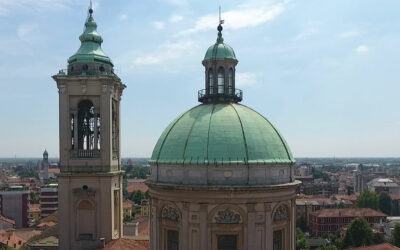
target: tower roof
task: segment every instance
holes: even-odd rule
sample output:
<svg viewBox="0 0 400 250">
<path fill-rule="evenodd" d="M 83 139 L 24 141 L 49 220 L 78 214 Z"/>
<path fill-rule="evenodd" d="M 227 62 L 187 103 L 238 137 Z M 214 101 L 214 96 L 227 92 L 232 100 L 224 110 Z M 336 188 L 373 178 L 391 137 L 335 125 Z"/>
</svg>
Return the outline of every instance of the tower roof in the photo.
<svg viewBox="0 0 400 250">
<path fill-rule="evenodd" d="M 79 63 L 100 63 L 107 64 L 113 66 L 111 59 L 105 54 L 101 47 L 103 40 L 101 36 L 97 31 L 97 25 L 92 15 L 93 11 L 91 7 L 88 14 L 89 16 L 85 23 L 85 27 L 84 31 L 79 38 L 81 42 L 81 46 L 75 54 L 68 59 L 68 64 Z"/>
<path fill-rule="evenodd" d="M 222 36 L 222 32 L 223 28 L 221 24 L 219 24 L 217 29 L 218 31 L 218 36 L 216 42 L 216 43 L 209 47 L 205 55 L 204 60 L 223 59 L 232 59 L 237 61 L 235 53 L 232 47 L 231 48 L 228 44 L 224 43 L 224 40 Z"/>
<path fill-rule="evenodd" d="M 45 150 L 43 154 L 44 155 L 48 155 L 48 153 L 46 149 Z"/>
</svg>

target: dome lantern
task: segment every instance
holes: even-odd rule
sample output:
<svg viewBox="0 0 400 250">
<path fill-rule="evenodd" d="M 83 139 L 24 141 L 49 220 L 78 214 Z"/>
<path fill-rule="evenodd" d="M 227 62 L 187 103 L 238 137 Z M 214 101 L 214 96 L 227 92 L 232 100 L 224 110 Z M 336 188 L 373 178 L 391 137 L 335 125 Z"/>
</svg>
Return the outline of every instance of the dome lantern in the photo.
<svg viewBox="0 0 400 250">
<path fill-rule="evenodd" d="M 93 17 L 93 10 L 90 5 L 88 13 L 88 17 L 85 23 L 85 27 L 83 33 L 79 37 L 80 42 L 81 40 L 81 45 L 77 52 L 68 59 L 68 75 L 114 75 L 113 68 L 113 64 L 111 60 L 104 52 L 101 47 L 103 40 L 101 36 L 97 31 L 97 25 Z"/>
<path fill-rule="evenodd" d="M 198 93 L 198 98 L 199 102 L 207 103 L 214 102 L 241 102 L 243 94 L 241 90 L 235 88 L 235 68 L 238 62 L 234 50 L 229 45 L 225 43 L 221 33 L 223 29 L 222 24 L 225 22 L 220 18 L 219 24 L 217 28 L 218 32 L 216 43 L 209 47 L 202 62 L 205 68 L 205 89 L 200 90 Z"/>
</svg>

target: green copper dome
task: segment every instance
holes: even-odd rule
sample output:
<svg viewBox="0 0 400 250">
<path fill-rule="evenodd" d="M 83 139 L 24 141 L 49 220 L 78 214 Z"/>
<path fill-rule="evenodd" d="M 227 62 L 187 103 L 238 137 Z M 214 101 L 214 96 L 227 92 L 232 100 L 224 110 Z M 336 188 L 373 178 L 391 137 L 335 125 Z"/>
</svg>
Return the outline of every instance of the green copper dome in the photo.
<svg viewBox="0 0 400 250">
<path fill-rule="evenodd" d="M 218 36 L 217 40 L 215 44 L 209 47 L 205 55 L 204 60 L 221 59 L 232 59 L 237 60 L 233 48 L 228 45 L 229 44 L 223 43 L 224 39 L 222 37 L 222 27 L 220 24 L 218 27 Z"/>
<path fill-rule="evenodd" d="M 234 103 L 211 103 L 199 105 L 187 111 L 176 119 L 164 130 L 155 147 L 151 158 L 150 163 L 193 164 L 205 164 L 209 163 L 226 164 L 232 163 L 236 164 L 295 163 L 295 162 L 288 146 L 283 138 L 270 122 L 257 112 L 245 106 Z"/>
<path fill-rule="evenodd" d="M 90 15 L 88 19 L 85 24 L 85 29 L 83 33 L 79 38 L 81 42 L 81 46 L 75 54 L 68 59 L 68 64 L 77 63 L 95 63 L 93 62 L 104 63 L 113 66 L 111 59 L 104 53 L 101 47 L 103 40 L 99 33 L 97 31 L 97 25 L 92 16 L 92 11 L 90 10 Z"/>
</svg>

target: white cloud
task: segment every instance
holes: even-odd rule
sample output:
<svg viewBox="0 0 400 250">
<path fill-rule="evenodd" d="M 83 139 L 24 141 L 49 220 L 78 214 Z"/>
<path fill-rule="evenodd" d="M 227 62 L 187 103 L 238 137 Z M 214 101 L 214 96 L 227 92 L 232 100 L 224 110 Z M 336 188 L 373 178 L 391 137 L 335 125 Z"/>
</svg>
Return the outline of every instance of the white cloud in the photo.
<svg viewBox="0 0 400 250">
<path fill-rule="evenodd" d="M 37 28 L 38 28 L 36 24 L 32 23 L 23 23 L 25 24 L 21 24 L 17 29 L 17 35 L 20 40 L 24 42 L 34 42 L 41 38 L 38 35 Z"/>
<path fill-rule="evenodd" d="M 144 56 L 140 56 L 133 60 L 133 64 L 139 66 L 144 66 L 155 65 L 163 63 L 170 60 L 182 57 L 184 55 L 186 55 L 192 51 L 197 51 L 198 45 L 194 41 L 190 40 L 186 40 L 184 41 L 180 41 L 176 43 L 172 43 L 168 42 L 161 45 L 157 48 L 155 53 L 149 54 Z"/>
<path fill-rule="evenodd" d="M 357 47 L 356 50 L 357 53 L 361 54 L 365 53 L 369 51 L 369 48 L 368 47 L 364 45 L 361 45 Z"/>
<path fill-rule="evenodd" d="M 321 23 L 317 21 L 314 21 L 306 23 L 302 29 L 304 30 L 298 34 L 295 38 L 295 40 L 300 40 L 305 39 L 320 32 L 320 29 Z"/>
<path fill-rule="evenodd" d="M 183 17 L 179 15 L 173 15 L 171 16 L 170 16 L 169 20 L 171 23 L 175 23 L 179 22 L 183 20 Z"/>
<path fill-rule="evenodd" d="M 235 10 L 228 11 L 221 14 L 223 19 L 225 20 L 224 28 L 229 29 L 240 29 L 242 28 L 256 26 L 274 19 L 281 14 L 284 10 L 284 5 L 280 4 L 270 5 L 265 4 L 258 6 L 247 6 L 241 5 Z M 189 34 L 207 30 L 214 29 L 218 23 L 218 14 L 210 14 L 198 18 L 195 24 L 192 28 L 180 32 L 180 34 Z"/>
<path fill-rule="evenodd" d="M 156 21 L 152 23 L 153 27 L 160 30 L 163 29 L 164 29 L 165 25 L 165 23 L 161 21 Z"/>
<path fill-rule="evenodd" d="M 240 73 L 236 73 L 236 75 L 235 82 L 237 87 L 247 87 L 254 86 L 260 84 L 262 79 L 262 74 L 260 73 L 246 72 L 242 72 Z"/>
<path fill-rule="evenodd" d="M 55 10 L 59 10 L 69 8 L 72 2 L 72 0 L 0 0 L 0 15 L 7 15 L 13 11 L 16 10 L 21 10 L 21 9 L 38 11 Z M 96 8 L 96 3 L 95 6 Z"/>
<path fill-rule="evenodd" d="M 356 37 L 361 35 L 365 33 L 365 32 L 359 29 L 353 29 L 351 30 L 350 30 L 343 32 L 339 34 L 339 37 L 344 39 Z"/>
<path fill-rule="evenodd" d="M 121 14 L 119 17 L 120 20 L 127 20 L 128 19 L 128 15 L 126 14 Z"/>
<path fill-rule="evenodd" d="M 167 3 L 167 4 L 179 6 L 186 5 L 187 3 L 187 1 L 185 0 L 162 0 L 162 1 Z"/>
</svg>

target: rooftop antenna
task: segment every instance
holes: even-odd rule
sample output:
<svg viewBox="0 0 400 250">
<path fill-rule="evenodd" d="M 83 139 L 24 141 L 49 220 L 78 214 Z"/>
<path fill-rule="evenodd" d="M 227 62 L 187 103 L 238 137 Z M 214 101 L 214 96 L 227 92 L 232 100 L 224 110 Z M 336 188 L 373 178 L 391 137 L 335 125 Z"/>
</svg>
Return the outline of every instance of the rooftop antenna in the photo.
<svg viewBox="0 0 400 250">
<path fill-rule="evenodd" d="M 224 20 L 221 19 L 221 6 L 219 6 L 219 25 L 224 24 Z"/>
</svg>

